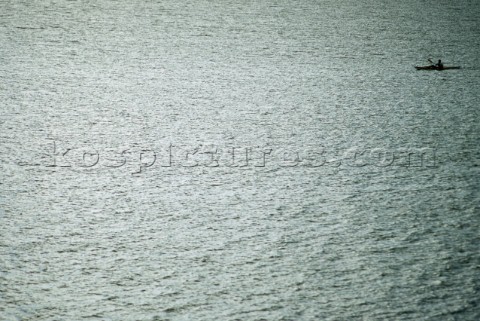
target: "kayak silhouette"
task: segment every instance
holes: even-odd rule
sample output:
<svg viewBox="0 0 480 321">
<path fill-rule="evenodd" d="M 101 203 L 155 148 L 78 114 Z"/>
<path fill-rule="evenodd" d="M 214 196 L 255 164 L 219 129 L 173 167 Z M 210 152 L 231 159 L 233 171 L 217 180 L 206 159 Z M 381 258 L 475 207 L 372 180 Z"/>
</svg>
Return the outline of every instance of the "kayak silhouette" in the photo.
<svg viewBox="0 0 480 321">
<path fill-rule="evenodd" d="M 414 67 L 418 70 L 446 70 L 457 69 L 461 69 L 461 67 L 459 66 L 441 66 L 432 65 L 428 66 L 416 66 Z"/>
<path fill-rule="evenodd" d="M 456 66 L 444 66 L 441 60 L 439 58 L 438 63 L 435 64 L 429 57 L 428 61 L 432 65 L 426 66 L 416 66 L 414 67 L 418 70 L 444 70 L 455 69 L 459 69 L 462 67 Z"/>
</svg>

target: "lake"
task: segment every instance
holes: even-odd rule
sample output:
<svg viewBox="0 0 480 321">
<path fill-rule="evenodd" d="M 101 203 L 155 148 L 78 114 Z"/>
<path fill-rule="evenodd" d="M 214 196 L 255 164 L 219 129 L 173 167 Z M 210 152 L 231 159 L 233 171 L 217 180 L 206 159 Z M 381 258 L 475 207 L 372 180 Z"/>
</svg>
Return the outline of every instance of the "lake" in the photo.
<svg viewBox="0 0 480 321">
<path fill-rule="evenodd" d="M 308 0 L 224 1 L 132 1 L 0 0 L 0 268 L 0 320 L 480 320 L 480 110 L 480 44 L 479 3 L 475 1 Z M 439 71 L 416 71 L 414 66 L 429 65 L 428 58 L 463 69 Z"/>
</svg>

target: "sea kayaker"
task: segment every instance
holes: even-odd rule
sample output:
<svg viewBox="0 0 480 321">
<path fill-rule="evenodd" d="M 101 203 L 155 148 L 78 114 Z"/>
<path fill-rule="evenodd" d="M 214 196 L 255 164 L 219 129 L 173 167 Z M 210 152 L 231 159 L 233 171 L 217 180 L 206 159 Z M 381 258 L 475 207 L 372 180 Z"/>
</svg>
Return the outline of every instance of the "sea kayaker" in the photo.
<svg viewBox="0 0 480 321">
<path fill-rule="evenodd" d="M 442 61 L 439 59 L 437 64 L 435 66 L 439 69 L 443 69 L 444 66 L 443 65 Z"/>
</svg>

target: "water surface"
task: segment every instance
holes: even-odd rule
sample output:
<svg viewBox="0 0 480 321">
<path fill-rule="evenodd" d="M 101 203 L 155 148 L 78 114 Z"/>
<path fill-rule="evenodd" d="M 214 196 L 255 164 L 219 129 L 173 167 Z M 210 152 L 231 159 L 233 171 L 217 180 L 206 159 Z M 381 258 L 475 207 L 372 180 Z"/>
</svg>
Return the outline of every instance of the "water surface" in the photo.
<svg viewBox="0 0 480 321">
<path fill-rule="evenodd" d="M 474 1 L 312 1 L 148 1 L 4 1 L 0 1 L 0 138 L 0 320 L 476 320 L 480 319 L 479 188 L 480 90 L 478 3 Z M 446 65 L 462 65 L 461 71 L 416 71 L 412 66 L 425 64 L 428 57 L 441 58 Z"/>
</svg>

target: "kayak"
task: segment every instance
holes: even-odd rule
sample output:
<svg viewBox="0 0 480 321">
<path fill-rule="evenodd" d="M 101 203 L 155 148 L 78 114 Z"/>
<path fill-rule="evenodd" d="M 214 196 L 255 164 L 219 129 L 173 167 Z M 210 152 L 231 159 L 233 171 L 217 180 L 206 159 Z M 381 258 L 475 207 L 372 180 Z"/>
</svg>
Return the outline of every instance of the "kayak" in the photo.
<svg viewBox="0 0 480 321">
<path fill-rule="evenodd" d="M 431 66 L 416 66 L 414 67 L 418 70 L 442 70 L 457 69 L 461 69 L 461 67 L 459 66 L 445 66 L 442 68 L 438 68 L 440 67 L 433 65 L 429 65 Z"/>
</svg>

